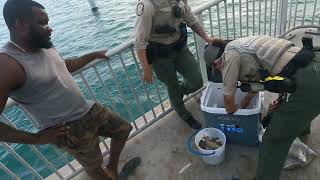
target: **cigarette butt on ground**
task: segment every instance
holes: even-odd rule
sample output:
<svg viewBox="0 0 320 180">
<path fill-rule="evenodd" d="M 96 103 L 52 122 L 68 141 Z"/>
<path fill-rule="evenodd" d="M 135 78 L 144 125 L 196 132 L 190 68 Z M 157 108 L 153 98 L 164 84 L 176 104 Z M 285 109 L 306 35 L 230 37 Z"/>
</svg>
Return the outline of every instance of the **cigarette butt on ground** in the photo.
<svg viewBox="0 0 320 180">
<path fill-rule="evenodd" d="M 179 174 L 181 174 L 188 169 L 191 165 L 191 163 L 189 163 L 183 167 L 179 172 Z"/>
</svg>

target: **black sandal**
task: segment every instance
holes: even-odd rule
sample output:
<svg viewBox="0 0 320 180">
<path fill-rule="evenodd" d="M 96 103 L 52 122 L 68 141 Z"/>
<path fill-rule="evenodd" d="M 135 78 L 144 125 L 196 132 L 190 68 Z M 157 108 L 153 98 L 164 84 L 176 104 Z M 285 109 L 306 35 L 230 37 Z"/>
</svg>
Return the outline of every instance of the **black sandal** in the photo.
<svg viewBox="0 0 320 180">
<path fill-rule="evenodd" d="M 132 174 L 135 169 L 140 165 L 141 159 L 140 157 L 136 157 L 132 159 L 127 162 L 123 167 L 119 175 L 119 180 L 124 180 L 131 174 Z"/>
</svg>

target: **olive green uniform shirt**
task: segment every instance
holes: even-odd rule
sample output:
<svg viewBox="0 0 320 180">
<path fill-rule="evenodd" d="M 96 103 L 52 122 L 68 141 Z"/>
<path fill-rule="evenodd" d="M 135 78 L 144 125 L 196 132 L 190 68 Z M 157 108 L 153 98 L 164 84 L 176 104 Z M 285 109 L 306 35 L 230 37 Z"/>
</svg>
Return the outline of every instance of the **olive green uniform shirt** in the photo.
<svg viewBox="0 0 320 180">
<path fill-rule="evenodd" d="M 246 82 L 255 82 L 259 80 L 260 76 L 258 72 L 259 66 L 258 61 L 257 63 L 256 57 L 251 54 L 247 53 L 239 53 L 236 49 L 229 50 L 227 45 L 225 52 L 227 52 L 223 56 L 222 72 L 222 76 L 224 88 L 223 91 L 224 95 L 229 95 L 234 96 L 236 92 L 237 81 Z M 292 59 L 295 55 L 302 48 L 296 47 L 291 47 L 283 53 L 280 57 L 278 61 L 280 62 L 284 59 Z M 275 65 L 270 75 L 275 75 L 281 72 L 282 68 L 284 68 L 279 65 L 275 64 Z"/>
<path fill-rule="evenodd" d="M 146 49 L 148 41 L 152 41 L 157 42 L 163 44 L 170 44 L 175 42 L 179 39 L 180 35 L 180 30 L 179 26 L 181 22 L 185 22 L 190 27 L 194 25 L 198 22 L 187 2 L 189 0 L 181 0 L 178 4 L 181 9 L 181 18 L 175 18 L 172 11 L 171 4 L 169 0 L 140 0 L 136 7 L 137 20 L 135 26 L 134 34 L 135 36 L 135 40 L 134 44 L 136 49 Z M 154 30 L 157 25 L 168 25 L 176 29 L 176 33 L 170 34 L 157 34 Z"/>
</svg>

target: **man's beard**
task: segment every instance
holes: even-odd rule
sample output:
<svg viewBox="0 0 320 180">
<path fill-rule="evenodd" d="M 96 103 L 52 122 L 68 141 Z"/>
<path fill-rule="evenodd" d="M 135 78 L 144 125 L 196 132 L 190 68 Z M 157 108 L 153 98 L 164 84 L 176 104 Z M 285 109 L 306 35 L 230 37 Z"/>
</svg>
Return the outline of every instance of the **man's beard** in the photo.
<svg viewBox="0 0 320 180">
<path fill-rule="evenodd" d="M 46 40 L 40 36 L 38 35 L 40 34 L 36 33 L 32 28 L 29 35 L 30 39 L 29 40 L 31 45 L 35 50 L 43 48 L 48 49 L 52 48 L 53 46 L 52 42 L 50 40 Z"/>
</svg>

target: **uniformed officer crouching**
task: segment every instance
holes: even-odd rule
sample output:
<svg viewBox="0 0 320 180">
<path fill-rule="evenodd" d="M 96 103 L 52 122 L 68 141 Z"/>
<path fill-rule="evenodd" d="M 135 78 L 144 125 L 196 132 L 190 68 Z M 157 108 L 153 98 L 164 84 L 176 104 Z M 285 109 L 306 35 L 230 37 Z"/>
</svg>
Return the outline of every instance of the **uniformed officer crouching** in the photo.
<svg viewBox="0 0 320 180">
<path fill-rule="evenodd" d="M 281 104 L 274 110 L 268 128 L 264 134 L 260 150 L 256 178 L 256 180 L 278 180 L 288 152 L 291 145 L 295 138 L 301 135 L 307 135 L 310 131 L 310 123 L 320 112 L 320 51 L 313 47 L 312 39 L 306 38 L 302 38 L 303 48 L 297 47 L 290 41 L 283 39 L 266 36 L 252 36 L 238 39 L 230 42 L 224 47 L 208 46 L 204 55 L 207 65 L 212 66 L 215 70 L 219 70 L 222 74 L 224 101 L 225 107 L 227 112 L 232 114 L 240 108 L 246 108 L 255 95 L 257 91 L 264 90 L 283 94 L 286 98 L 283 99 Z M 241 81 L 241 91 L 249 92 L 244 98 L 239 106 L 235 104 L 235 96 L 237 85 L 237 81 Z"/>
<path fill-rule="evenodd" d="M 183 101 L 183 95 L 189 94 L 197 90 L 202 87 L 203 83 L 197 64 L 193 56 L 190 52 L 187 46 L 187 32 L 186 25 L 190 27 L 197 34 L 210 44 L 220 43 L 223 40 L 216 38 L 212 38 L 207 35 L 192 12 L 186 0 L 140 0 L 136 7 L 137 20 L 135 27 L 135 42 L 134 44 L 137 51 L 137 55 L 141 62 L 144 71 L 143 78 L 145 82 L 152 82 L 152 71 L 151 66 L 160 80 L 166 84 L 171 103 L 178 114 L 191 128 L 196 129 L 201 128 L 201 124 L 193 118 L 190 112 L 186 110 Z M 177 76 L 177 72 L 183 76 L 184 80 L 179 83 Z"/>
</svg>

